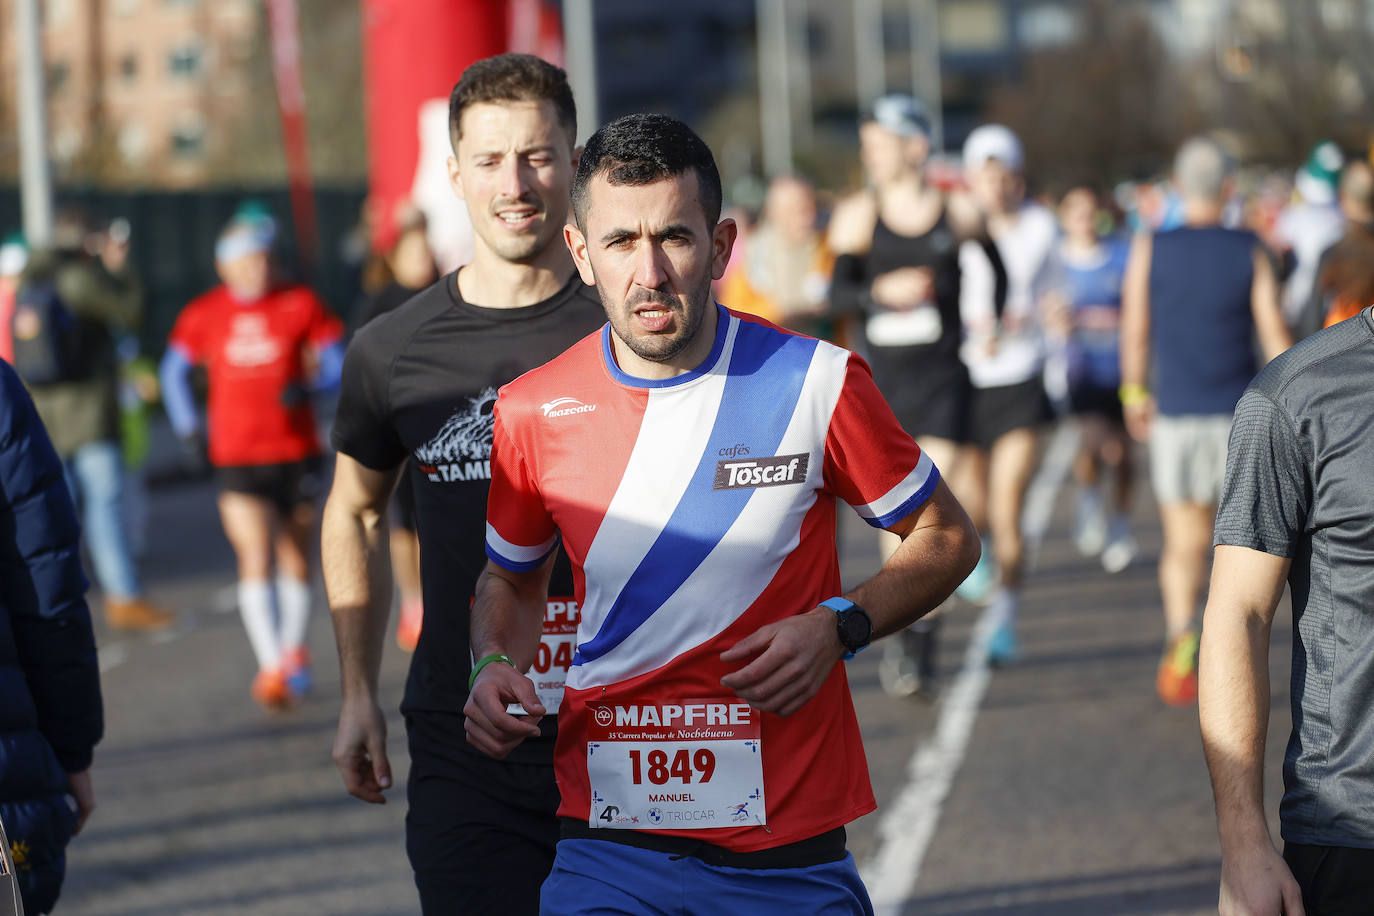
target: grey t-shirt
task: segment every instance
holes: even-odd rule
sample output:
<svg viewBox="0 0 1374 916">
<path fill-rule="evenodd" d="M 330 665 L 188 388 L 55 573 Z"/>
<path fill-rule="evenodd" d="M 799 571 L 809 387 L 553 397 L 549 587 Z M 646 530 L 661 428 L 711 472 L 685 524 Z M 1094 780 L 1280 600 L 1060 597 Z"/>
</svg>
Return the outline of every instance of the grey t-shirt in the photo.
<svg viewBox="0 0 1374 916">
<path fill-rule="evenodd" d="M 1369 308 L 1352 318 L 1308 338 L 1268 365 L 1248 387 L 1236 410 L 1214 538 L 1216 544 L 1246 547 L 1293 560 L 1289 577 L 1295 625 L 1291 680 L 1292 733 L 1286 750 L 1281 823 L 1286 842 L 1374 848 L 1374 319 Z"/>
</svg>

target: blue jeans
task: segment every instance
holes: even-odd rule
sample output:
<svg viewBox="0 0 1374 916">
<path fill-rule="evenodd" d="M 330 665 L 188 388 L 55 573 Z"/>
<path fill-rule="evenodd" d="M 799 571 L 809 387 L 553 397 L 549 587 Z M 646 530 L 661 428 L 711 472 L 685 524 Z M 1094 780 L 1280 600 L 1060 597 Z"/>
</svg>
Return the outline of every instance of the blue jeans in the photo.
<svg viewBox="0 0 1374 916">
<path fill-rule="evenodd" d="M 100 440 L 80 447 L 65 463 L 66 481 L 81 512 L 83 532 L 97 579 L 107 598 L 128 600 L 142 596 L 142 589 L 130 548 L 123 510 L 124 471 L 121 449 L 115 440 Z"/>
</svg>

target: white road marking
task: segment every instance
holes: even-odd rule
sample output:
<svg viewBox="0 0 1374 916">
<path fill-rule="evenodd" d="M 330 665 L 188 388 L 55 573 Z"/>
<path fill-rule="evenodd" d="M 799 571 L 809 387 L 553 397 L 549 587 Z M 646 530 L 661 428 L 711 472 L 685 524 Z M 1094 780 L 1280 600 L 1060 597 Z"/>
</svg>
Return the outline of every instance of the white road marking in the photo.
<svg viewBox="0 0 1374 916">
<path fill-rule="evenodd" d="M 1079 424 L 1071 419 L 1064 419 L 1057 426 L 1038 469 L 1027 490 L 1021 525 L 1024 542 L 1025 567 L 1028 572 L 1036 568 L 1040 545 L 1050 524 L 1059 490 L 1071 470 L 1081 439 Z"/>
<path fill-rule="evenodd" d="M 907 783 L 887 809 L 877 829 L 880 845 L 877 853 L 860 868 L 877 916 L 901 916 L 919 879 L 922 862 L 937 829 L 941 811 L 963 759 L 990 676 L 986 649 L 998 622 L 990 613 L 991 605 L 982 611 L 972 631 L 960 672 L 942 700 L 940 715 L 933 734 L 919 743 L 907 767 Z M 1033 568 L 1035 555 L 1048 528 L 1059 491 L 1071 468 L 1081 438 L 1077 424 L 1067 420 L 1059 424 L 1028 490 L 1022 523 L 1028 567 Z"/>
<path fill-rule="evenodd" d="M 881 842 L 878 853 L 860 869 L 878 916 L 898 916 L 918 881 L 921 864 L 937 827 L 942 806 L 964 756 L 990 675 L 986 648 L 997 623 L 985 608 L 975 624 L 958 677 L 942 699 L 940 716 L 933 735 L 919 743 L 907 768 L 908 782 L 890 805 L 876 831 Z"/>
</svg>

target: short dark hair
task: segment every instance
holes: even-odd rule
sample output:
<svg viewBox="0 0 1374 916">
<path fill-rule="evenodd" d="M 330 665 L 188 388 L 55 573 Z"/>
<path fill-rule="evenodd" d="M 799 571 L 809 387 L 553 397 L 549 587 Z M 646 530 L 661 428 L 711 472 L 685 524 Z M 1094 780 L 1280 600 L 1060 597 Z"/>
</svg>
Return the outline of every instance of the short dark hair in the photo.
<svg viewBox="0 0 1374 916">
<path fill-rule="evenodd" d="M 523 101 L 551 101 L 555 107 L 559 122 L 567 134 L 570 146 L 576 143 L 576 109 L 572 93 L 564 70 L 534 55 L 515 53 L 506 53 L 476 61 L 465 70 L 451 92 L 449 103 L 449 127 L 451 143 L 455 151 L 461 135 L 461 118 L 464 111 L 473 104 Z"/>
<path fill-rule="evenodd" d="M 705 142 L 683 122 L 663 114 L 635 114 L 622 117 L 605 125 L 594 133 L 586 143 L 571 189 L 573 211 L 579 226 L 585 226 L 588 186 L 595 176 L 604 172 L 611 185 L 647 185 L 694 170 L 698 181 L 698 195 L 709 226 L 713 228 L 719 221 L 722 203 L 722 185 L 714 157 Z"/>
</svg>

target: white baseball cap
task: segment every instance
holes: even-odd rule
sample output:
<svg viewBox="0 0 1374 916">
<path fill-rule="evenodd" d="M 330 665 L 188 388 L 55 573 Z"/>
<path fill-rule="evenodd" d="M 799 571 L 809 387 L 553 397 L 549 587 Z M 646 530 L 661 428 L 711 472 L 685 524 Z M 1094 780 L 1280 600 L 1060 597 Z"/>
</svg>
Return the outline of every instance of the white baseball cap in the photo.
<svg viewBox="0 0 1374 916">
<path fill-rule="evenodd" d="M 964 167 L 971 170 L 980 167 L 989 160 L 997 160 L 1014 172 L 1022 172 L 1024 165 L 1024 152 L 1021 142 L 1014 132 L 1006 126 L 998 124 L 988 124 L 977 127 L 969 134 L 962 151 Z"/>
</svg>

